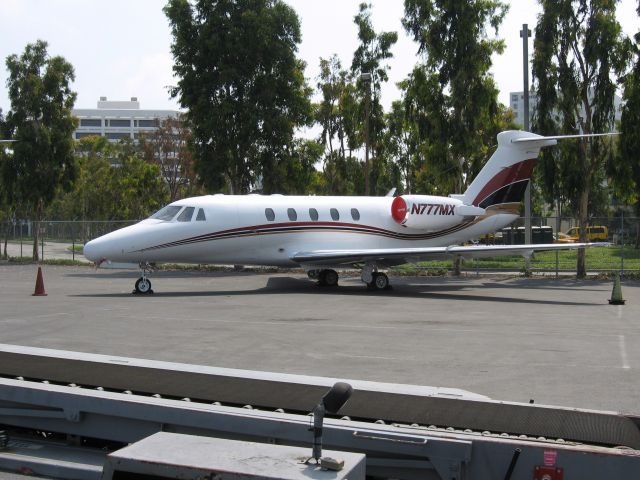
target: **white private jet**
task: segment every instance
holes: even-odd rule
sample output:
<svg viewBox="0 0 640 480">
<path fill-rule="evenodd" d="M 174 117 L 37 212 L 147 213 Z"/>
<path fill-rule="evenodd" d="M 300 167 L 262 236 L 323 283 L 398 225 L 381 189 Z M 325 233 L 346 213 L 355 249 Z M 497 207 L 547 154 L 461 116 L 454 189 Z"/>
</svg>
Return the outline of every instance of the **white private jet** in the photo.
<svg viewBox="0 0 640 480">
<path fill-rule="evenodd" d="M 581 135 L 546 137 L 522 131 L 505 131 L 498 135 L 498 148 L 464 194 L 446 196 L 404 195 L 396 197 L 336 197 L 265 195 L 211 195 L 184 199 L 171 203 L 147 219 L 90 241 L 84 247 L 84 256 L 99 265 L 105 262 L 132 263 L 140 265 L 142 276 L 136 281 L 134 293 L 151 293 L 150 265 L 154 263 L 240 264 L 302 268 L 321 285 L 334 286 L 338 283 L 337 269 L 357 266 L 361 268 L 361 280 L 373 289 L 384 290 L 390 285 L 387 275 L 377 269 L 401 264 L 446 257 L 485 257 L 517 254 L 529 257 L 534 251 L 586 247 L 592 244 L 545 244 L 505 246 L 459 245 L 464 242 L 501 229 L 518 218 L 520 204 L 541 148 L 556 144 L 558 139 L 585 137 Z"/>
</svg>

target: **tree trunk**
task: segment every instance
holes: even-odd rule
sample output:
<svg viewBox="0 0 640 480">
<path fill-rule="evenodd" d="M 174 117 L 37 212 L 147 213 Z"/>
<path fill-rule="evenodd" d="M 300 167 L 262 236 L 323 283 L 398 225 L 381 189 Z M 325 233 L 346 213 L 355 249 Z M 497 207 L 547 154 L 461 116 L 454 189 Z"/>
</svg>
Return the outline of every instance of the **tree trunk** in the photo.
<svg viewBox="0 0 640 480">
<path fill-rule="evenodd" d="M 38 244 L 41 232 L 40 231 L 44 212 L 44 208 L 43 201 L 39 199 L 36 206 L 35 213 L 36 214 L 35 223 L 33 231 L 33 237 L 34 241 L 33 246 L 33 254 L 32 259 L 37 262 L 41 260 L 39 255 Z"/>
<path fill-rule="evenodd" d="M 453 272 L 452 272 L 454 276 L 460 276 L 461 274 L 461 268 L 462 258 L 459 256 L 455 256 L 453 262 Z"/>
<path fill-rule="evenodd" d="M 579 242 L 585 242 L 586 240 L 587 227 L 588 223 L 588 206 L 590 178 L 585 178 L 585 186 L 580 195 L 579 212 L 579 225 L 580 231 L 579 238 Z M 576 270 L 578 279 L 582 279 L 586 277 L 586 252 L 584 248 L 578 249 Z"/>
</svg>

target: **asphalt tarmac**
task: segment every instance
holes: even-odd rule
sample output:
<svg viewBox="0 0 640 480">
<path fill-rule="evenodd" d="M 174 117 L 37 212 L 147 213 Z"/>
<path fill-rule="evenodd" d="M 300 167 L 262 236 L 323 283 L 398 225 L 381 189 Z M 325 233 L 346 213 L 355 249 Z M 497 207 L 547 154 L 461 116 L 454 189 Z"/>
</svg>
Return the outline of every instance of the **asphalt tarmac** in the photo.
<svg viewBox="0 0 640 480">
<path fill-rule="evenodd" d="M 391 277 L 392 291 L 368 292 L 356 276 L 341 277 L 339 288 L 320 288 L 300 273 L 263 274 L 239 272 L 156 272 L 152 277 L 154 295 L 131 295 L 137 271 L 95 270 L 90 267 L 43 266 L 46 297 L 33 297 L 37 266 L 0 263 L 0 343 L 32 346 L 224 367 L 400 383 L 461 388 L 500 400 L 548 404 L 640 414 L 640 282 L 623 282 L 624 306 L 609 306 L 612 281 L 508 277 Z"/>
</svg>

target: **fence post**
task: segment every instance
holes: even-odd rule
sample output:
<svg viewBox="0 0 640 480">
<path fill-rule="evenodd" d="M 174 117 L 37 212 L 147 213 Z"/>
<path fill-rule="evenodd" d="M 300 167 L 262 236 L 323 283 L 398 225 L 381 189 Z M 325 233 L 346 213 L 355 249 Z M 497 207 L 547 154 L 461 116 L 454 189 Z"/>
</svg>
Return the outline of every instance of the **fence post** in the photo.
<svg viewBox="0 0 640 480">
<path fill-rule="evenodd" d="M 622 278 L 624 275 L 624 213 L 621 209 L 621 275 Z"/>
<path fill-rule="evenodd" d="M 556 223 L 556 240 L 559 240 L 560 231 L 561 225 L 561 218 L 560 201 L 558 200 L 557 212 Z M 556 259 L 556 279 L 560 278 L 559 277 L 559 253 L 556 249 L 555 255 Z"/>
</svg>

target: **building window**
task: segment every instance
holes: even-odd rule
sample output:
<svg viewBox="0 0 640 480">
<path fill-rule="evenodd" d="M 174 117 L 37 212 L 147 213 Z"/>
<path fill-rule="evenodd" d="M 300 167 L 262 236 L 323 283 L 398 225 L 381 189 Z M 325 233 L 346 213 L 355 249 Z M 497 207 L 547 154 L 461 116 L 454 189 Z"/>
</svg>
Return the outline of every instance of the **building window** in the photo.
<svg viewBox="0 0 640 480">
<path fill-rule="evenodd" d="M 340 217 L 338 210 L 335 208 L 331 208 L 330 211 L 331 218 L 335 221 L 337 221 L 341 218 Z"/>
<path fill-rule="evenodd" d="M 83 127 L 101 127 L 102 125 L 102 120 L 100 119 L 81 119 L 80 122 L 80 126 Z"/>
<path fill-rule="evenodd" d="M 129 133 L 115 132 L 106 132 L 106 137 L 111 140 L 118 140 L 126 138 L 130 138 L 130 134 Z"/>
<path fill-rule="evenodd" d="M 141 127 L 146 128 L 155 127 L 158 125 L 157 124 L 156 120 L 137 120 L 138 126 Z"/>
<path fill-rule="evenodd" d="M 351 215 L 353 220 L 355 221 L 359 221 L 360 219 L 360 214 L 358 210 L 359 209 L 353 208 L 351 210 Z"/>
<path fill-rule="evenodd" d="M 318 221 L 319 215 L 318 216 L 318 211 L 314 208 L 310 208 L 309 211 L 309 215 L 312 221 Z"/>
<path fill-rule="evenodd" d="M 196 219 L 196 221 L 206 221 L 206 219 L 204 211 L 201 207 L 198 211 Z"/>
<path fill-rule="evenodd" d="M 178 223 L 179 222 L 190 222 L 193 215 L 193 213 L 195 209 L 194 207 L 186 207 L 180 214 L 177 218 Z"/>
<path fill-rule="evenodd" d="M 297 219 L 297 214 L 296 210 L 292 208 L 288 208 L 287 210 L 287 214 L 290 221 L 296 221 Z"/>
<path fill-rule="evenodd" d="M 268 221 L 274 221 L 275 219 L 275 214 L 272 208 L 266 208 L 265 211 L 265 215 Z"/>
<path fill-rule="evenodd" d="M 114 127 L 130 127 L 132 122 L 128 119 L 112 119 L 110 120 L 109 121 L 109 126 Z"/>
</svg>

